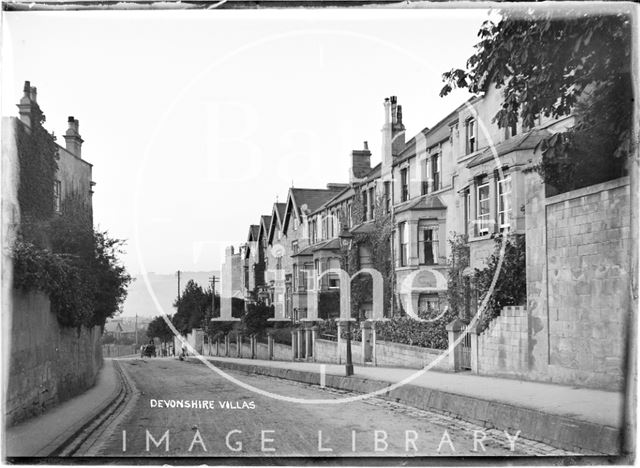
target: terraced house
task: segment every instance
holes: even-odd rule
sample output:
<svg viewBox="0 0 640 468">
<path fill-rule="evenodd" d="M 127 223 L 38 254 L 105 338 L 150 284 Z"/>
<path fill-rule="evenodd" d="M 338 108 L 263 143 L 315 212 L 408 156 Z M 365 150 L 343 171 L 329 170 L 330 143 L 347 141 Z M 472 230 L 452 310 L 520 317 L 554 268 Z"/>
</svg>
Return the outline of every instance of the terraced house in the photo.
<svg viewBox="0 0 640 468">
<path fill-rule="evenodd" d="M 468 353 L 454 368 L 468 368 L 480 373 L 514 375 L 561 382 L 578 382 L 599 387 L 617 386 L 621 381 L 625 304 L 623 299 L 610 297 L 613 305 L 607 314 L 594 291 L 601 291 L 605 284 L 623 287 L 629 279 L 621 272 L 629 244 L 629 227 L 618 218 L 629 210 L 628 178 L 624 176 L 560 194 L 542 181 L 535 169 L 541 158 L 538 148 L 540 141 L 574 124 L 572 115 L 563 119 L 541 118 L 527 129 L 519 121 L 503 129 L 492 121 L 502 104 L 500 91 L 488 86 L 483 95 L 473 97 L 432 126 L 406 140 L 401 108 L 395 95 L 384 100 L 381 154 L 377 165 L 372 166 L 372 154 L 367 143 L 350 153 L 349 182 L 320 189 L 290 188 L 285 203 L 275 203 L 270 217 L 263 215 L 258 226 L 252 226 L 249 238 L 259 251 L 256 259 L 264 258 L 264 283 L 255 278 L 256 298 L 261 297 L 275 306 L 274 320 L 310 322 L 339 317 L 337 302 L 326 311 L 322 303 L 323 293 L 340 291 L 340 277 L 331 271 L 344 267 L 345 253 L 340 237 L 346 232 L 361 239 L 349 255 L 355 256 L 355 270 L 373 267 L 378 248 L 369 240 L 388 223 L 389 235 L 384 246 L 389 252 L 387 294 L 380 314 L 387 318 L 407 314 L 413 317 L 442 313 L 446 308 L 448 261 L 451 254 L 450 240 L 461 235 L 469 249 L 469 266 L 464 272 L 467 289 L 463 306 L 458 312 L 463 325 L 476 313 L 481 298 L 474 285 L 474 272 L 483 268 L 496 249 L 496 240 L 507 234 L 519 234 L 526 239 L 526 300 L 507 314 L 498 316 L 463 343 Z M 562 288 L 576 288 L 567 282 L 567 273 L 577 261 L 589 264 L 602 273 L 581 275 L 581 308 L 577 308 Z M 357 304 L 357 315 L 362 319 L 378 317 L 371 293 Z M 618 340 L 596 344 L 592 328 L 603 321 Z M 578 237 L 563 238 L 567 232 L 577 233 Z M 598 229 L 597 239 L 589 237 Z M 590 343 L 580 348 L 576 343 Z"/>
</svg>

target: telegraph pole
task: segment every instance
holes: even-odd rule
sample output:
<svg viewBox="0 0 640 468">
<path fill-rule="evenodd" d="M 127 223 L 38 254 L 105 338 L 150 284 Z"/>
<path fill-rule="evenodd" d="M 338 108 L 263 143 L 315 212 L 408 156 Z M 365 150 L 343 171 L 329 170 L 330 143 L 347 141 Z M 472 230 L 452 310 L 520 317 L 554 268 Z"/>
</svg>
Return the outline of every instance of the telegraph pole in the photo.
<svg viewBox="0 0 640 468">
<path fill-rule="evenodd" d="M 209 278 L 212 288 L 212 315 L 215 309 L 215 283 L 220 281 L 221 280 L 214 275 L 213 276 Z"/>
</svg>

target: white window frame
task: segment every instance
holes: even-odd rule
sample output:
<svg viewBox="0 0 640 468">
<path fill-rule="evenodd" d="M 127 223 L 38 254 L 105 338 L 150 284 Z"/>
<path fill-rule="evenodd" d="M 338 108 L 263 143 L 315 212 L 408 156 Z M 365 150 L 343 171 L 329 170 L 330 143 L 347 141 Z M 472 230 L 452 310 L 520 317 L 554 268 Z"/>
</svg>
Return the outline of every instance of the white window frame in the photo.
<svg viewBox="0 0 640 468">
<path fill-rule="evenodd" d="M 399 262 L 401 267 L 408 266 L 409 242 L 408 222 L 403 222 L 399 224 L 399 231 L 398 229 L 399 237 Z"/>
<path fill-rule="evenodd" d="M 476 122 L 475 118 L 471 117 L 466 122 L 466 137 L 467 155 L 477 151 L 478 147 L 477 135 L 476 126 Z"/>
<path fill-rule="evenodd" d="M 490 198 L 490 182 L 488 177 L 485 182 L 477 186 L 476 191 L 476 210 L 477 232 L 479 236 L 488 235 L 490 231 L 490 227 L 489 226 L 491 217 Z M 486 198 L 480 198 L 481 189 L 486 188 Z M 487 209 L 486 213 L 481 212 L 482 203 L 486 203 Z"/>
<path fill-rule="evenodd" d="M 498 223 L 500 232 L 509 231 L 511 227 L 510 222 L 512 211 L 512 205 L 511 201 L 512 193 L 512 180 L 510 175 L 506 175 L 504 178 L 497 181 L 497 198 Z M 506 192 L 504 188 L 506 186 L 509 188 Z"/>
<path fill-rule="evenodd" d="M 439 264 L 439 225 L 432 221 L 420 220 L 418 223 L 418 248 L 420 265 L 435 265 Z M 431 250 L 433 259 L 433 263 L 427 263 L 425 253 L 425 245 L 427 241 L 425 237 L 425 231 L 428 230 L 432 232 L 431 243 Z"/>
</svg>

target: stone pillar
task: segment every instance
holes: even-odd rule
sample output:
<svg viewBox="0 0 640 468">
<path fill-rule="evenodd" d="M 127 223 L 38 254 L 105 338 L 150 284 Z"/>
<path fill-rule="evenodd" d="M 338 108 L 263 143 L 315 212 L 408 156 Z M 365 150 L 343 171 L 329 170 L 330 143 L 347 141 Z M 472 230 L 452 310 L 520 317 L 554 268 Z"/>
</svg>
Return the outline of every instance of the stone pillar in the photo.
<svg viewBox="0 0 640 468">
<path fill-rule="evenodd" d="M 312 360 L 313 356 L 313 348 L 312 350 L 313 343 L 312 336 L 312 332 L 311 328 L 307 327 L 304 332 L 305 332 L 305 356 L 307 361 Z"/>
<path fill-rule="evenodd" d="M 377 366 L 377 354 L 376 349 L 377 333 L 376 329 L 375 322 L 372 321 L 371 324 L 372 324 L 371 331 L 371 340 L 372 358 L 371 356 L 372 365 Z"/>
<path fill-rule="evenodd" d="M 227 357 L 229 357 L 230 351 L 230 337 L 228 333 L 226 334 L 225 335 L 225 345 L 224 343 L 225 349 L 225 354 L 223 354 Z"/>
<path fill-rule="evenodd" d="M 312 360 L 314 361 L 318 360 L 316 358 L 317 354 L 316 339 L 317 339 L 318 327 L 315 325 L 311 327 L 311 339 L 312 345 L 311 343 L 312 355 Z"/>
<path fill-rule="evenodd" d="M 342 344 L 342 332 L 343 326 L 342 322 L 338 321 L 337 324 L 337 363 L 340 364 L 342 363 L 341 342 Z"/>
<path fill-rule="evenodd" d="M 368 361 L 372 361 L 371 335 L 371 322 L 367 320 L 360 322 L 361 331 L 362 363 L 363 365 Z"/>
<path fill-rule="evenodd" d="M 236 356 L 239 358 L 243 357 L 242 356 L 242 346 L 243 336 L 239 334 L 237 334 L 236 337 Z"/>
<path fill-rule="evenodd" d="M 272 333 L 268 333 L 267 337 L 268 341 L 267 346 L 268 346 L 267 353 L 268 360 L 273 360 L 274 350 L 274 341 Z"/>
<path fill-rule="evenodd" d="M 292 361 L 295 361 L 298 356 L 297 351 L 298 353 L 298 346 L 297 339 L 298 337 L 297 330 L 291 330 L 291 355 Z"/>
<path fill-rule="evenodd" d="M 462 355 L 461 342 L 456 347 L 456 340 L 460 337 L 461 333 L 465 326 L 465 325 L 460 319 L 456 318 L 445 327 L 448 333 L 449 355 L 449 362 L 451 370 L 456 371 L 460 370 Z"/>
<path fill-rule="evenodd" d="M 256 342 L 257 342 L 255 334 L 252 334 L 250 337 L 250 343 L 251 359 L 256 359 Z"/>
<path fill-rule="evenodd" d="M 480 332 L 477 324 L 469 329 L 471 345 L 471 372 L 478 374 L 479 372 L 479 351 L 478 347 L 479 339 Z"/>
<path fill-rule="evenodd" d="M 305 358 L 304 339 L 303 331 L 302 328 L 298 328 L 297 331 L 297 356 L 300 360 L 301 359 Z"/>
<path fill-rule="evenodd" d="M 219 356 L 219 349 L 220 341 L 218 336 L 216 339 L 216 347 L 215 356 Z"/>
</svg>

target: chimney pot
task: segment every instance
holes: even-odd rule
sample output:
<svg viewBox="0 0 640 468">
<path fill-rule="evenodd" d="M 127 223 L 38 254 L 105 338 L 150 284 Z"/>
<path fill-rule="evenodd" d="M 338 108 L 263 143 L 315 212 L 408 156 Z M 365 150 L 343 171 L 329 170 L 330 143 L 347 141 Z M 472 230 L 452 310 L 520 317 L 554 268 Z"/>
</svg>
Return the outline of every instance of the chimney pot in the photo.
<svg viewBox="0 0 640 468">
<path fill-rule="evenodd" d="M 364 141 L 364 150 L 367 151 L 369 150 L 368 146 L 368 142 L 366 141 Z"/>
<path fill-rule="evenodd" d="M 28 96 L 30 92 L 31 88 L 30 83 L 30 81 L 25 81 L 24 84 L 23 90 L 25 94 L 25 96 Z"/>
<path fill-rule="evenodd" d="M 73 116 L 69 116 L 68 118 L 68 122 L 70 123 L 75 121 L 73 120 L 75 120 Z"/>
<path fill-rule="evenodd" d="M 30 88 L 30 96 L 31 100 L 35 103 L 37 102 L 37 89 L 35 86 Z"/>
</svg>

